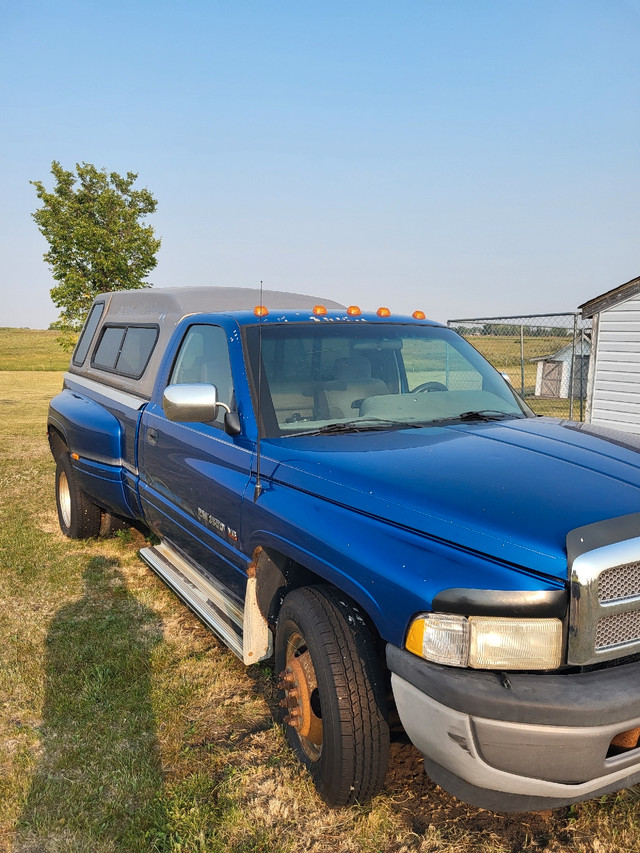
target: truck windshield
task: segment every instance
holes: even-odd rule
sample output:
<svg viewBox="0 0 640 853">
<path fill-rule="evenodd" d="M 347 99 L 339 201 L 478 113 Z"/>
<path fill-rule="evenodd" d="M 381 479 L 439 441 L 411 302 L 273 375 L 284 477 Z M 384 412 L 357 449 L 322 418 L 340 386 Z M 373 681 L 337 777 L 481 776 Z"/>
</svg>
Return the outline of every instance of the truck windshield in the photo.
<svg viewBox="0 0 640 853">
<path fill-rule="evenodd" d="M 263 435 L 269 437 L 315 433 L 337 434 L 344 432 L 442 425 L 447 422 L 500 420 L 533 416 L 531 412 L 500 374 L 469 344 L 451 329 L 438 326 L 380 323 L 326 321 L 319 323 L 282 323 L 248 327 L 246 337 L 253 373 L 254 401 L 257 412 L 258 387 L 261 395 L 260 407 Z"/>
</svg>

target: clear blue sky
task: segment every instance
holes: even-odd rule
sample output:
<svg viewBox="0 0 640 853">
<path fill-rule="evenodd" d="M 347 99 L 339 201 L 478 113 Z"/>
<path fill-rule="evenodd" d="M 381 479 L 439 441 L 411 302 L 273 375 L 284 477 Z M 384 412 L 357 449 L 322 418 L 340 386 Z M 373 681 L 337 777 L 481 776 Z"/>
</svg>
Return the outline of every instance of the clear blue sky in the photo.
<svg viewBox="0 0 640 853">
<path fill-rule="evenodd" d="M 151 281 L 157 286 L 204 284 L 258 286 L 312 293 L 373 309 L 383 303 L 399 313 L 421 308 L 436 319 L 574 310 L 581 303 L 640 274 L 640 0 L 184 0 L 67 0 L 0 0 L 0 92 L 2 184 L 0 195 L 0 325 L 45 327 L 58 316 L 48 294 L 53 280 L 41 257 L 47 246 L 29 215 L 38 204 L 30 178 L 51 187 L 50 162 L 55 159 L 70 170 L 81 160 L 119 172 L 134 171 L 160 202 L 150 220 L 163 242 Z"/>
</svg>

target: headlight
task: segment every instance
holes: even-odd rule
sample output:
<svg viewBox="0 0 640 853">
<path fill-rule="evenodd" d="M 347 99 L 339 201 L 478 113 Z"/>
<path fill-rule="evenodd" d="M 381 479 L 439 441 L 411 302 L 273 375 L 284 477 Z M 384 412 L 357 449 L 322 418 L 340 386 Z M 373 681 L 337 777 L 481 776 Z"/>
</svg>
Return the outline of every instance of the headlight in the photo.
<svg viewBox="0 0 640 853">
<path fill-rule="evenodd" d="M 452 666 L 483 669 L 520 670 L 546 670 L 558 668 L 562 661 L 562 623 L 560 619 L 495 617 L 473 616 L 467 617 L 451 614 L 430 613 L 421 615 L 411 624 L 405 645 L 408 651 L 434 662 Z"/>
</svg>

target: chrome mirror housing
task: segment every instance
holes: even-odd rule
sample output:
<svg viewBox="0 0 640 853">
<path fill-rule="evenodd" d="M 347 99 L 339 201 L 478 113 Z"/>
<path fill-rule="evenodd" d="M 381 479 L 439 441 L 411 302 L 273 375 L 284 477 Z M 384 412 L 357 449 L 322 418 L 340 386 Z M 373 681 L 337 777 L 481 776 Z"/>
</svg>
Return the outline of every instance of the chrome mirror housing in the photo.
<svg viewBox="0 0 640 853">
<path fill-rule="evenodd" d="M 227 405 L 218 401 L 216 386 L 211 384 L 178 384 L 168 386 L 165 390 L 163 396 L 163 410 L 169 420 L 179 422 L 211 422 L 217 417 L 218 409 L 222 408 L 227 412 L 231 411 Z"/>
</svg>

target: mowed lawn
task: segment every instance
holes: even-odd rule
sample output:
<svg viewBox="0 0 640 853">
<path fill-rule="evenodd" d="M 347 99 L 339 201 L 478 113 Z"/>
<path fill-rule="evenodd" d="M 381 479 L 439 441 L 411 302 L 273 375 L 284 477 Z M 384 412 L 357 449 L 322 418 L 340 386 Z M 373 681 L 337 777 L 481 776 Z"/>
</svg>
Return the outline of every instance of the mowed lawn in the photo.
<svg viewBox="0 0 640 853">
<path fill-rule="evenodd" d="M 471 808 L 450 797 L 426 778 L 417 750 L 395 735 L 385 791 L 369 805 L 338 811 L 328 811 L 289 752 L 273 719 L 272 674 L 268 666 L 245 667 L 192 616 L 140 561 L 136 552 L 145 540 L 137 531 L 106 540 L 71 542 L 59 533 L 53 493 L 53 466 L 45 435 L 47 403 L 62 385 L 62 370 L 47 370 L 47 359 L 60 361 L 51 333 L 31 333 L 21 359 L 12 355 L 12 369 L 0 371 L 0 849 L 3 853 L 188 851 L 284 853 L 290 851 L 421 853 L 548 851 L 594 851 L 640 851 L 639 798 L 635 789 L 575 807 L 528 815 L 502 815 Z M 16 345 L 14 335 L 25 330 L 1 330 L 0 343 Z"/>
</svg>

